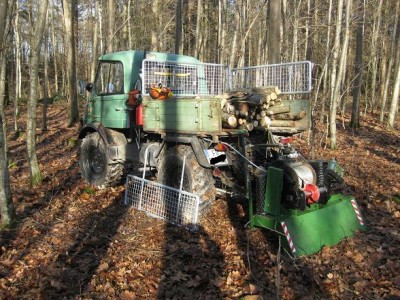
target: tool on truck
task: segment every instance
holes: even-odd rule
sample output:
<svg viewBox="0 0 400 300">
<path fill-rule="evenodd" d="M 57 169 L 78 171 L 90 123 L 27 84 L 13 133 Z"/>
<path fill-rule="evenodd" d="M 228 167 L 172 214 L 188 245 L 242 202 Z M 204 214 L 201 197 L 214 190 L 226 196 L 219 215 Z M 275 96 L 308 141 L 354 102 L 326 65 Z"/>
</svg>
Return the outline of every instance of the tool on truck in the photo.
<svg viewBox="0 0 400 300">
<path fill-rule="evenodd" d="M 308 129 L 311 123 L 310 102 L 300 97 L 310 92 L 312 64 L 308 62 L 300 62 L 229 69 L 226 65 L 202 63 L 193 57 L 154 52 L 126 51 L 101 55 L 95 81 L 87 86 L 90 96 L 87 103 L 79 138 L 82 139 L 80 158 L 81 173 L 88 183 L 100 187 L 111 186 L 121 182 L 125 164 L 132 162 L 143 164 L 152 169 L 161 187 L 170 187 L 173 191 L 185 191 L 198 196 L 194 212 L 208 205 L 220 191 L 239 194 L 248 199 L 250 211 L 250 225 L 274 230 L 286 236 L 285 247 L 294 256 L 315 253 L 325 245 L 334 245 L 357 230 L 366 228 L 357 203 L 353 197 L 334 192 L 342 182 L 343 171 L 335 160 L 306 161 L 290 143 L 291 137 Z M 171 205 L 176 209 L 182 208 L 181 192 Z M 158 195 L 154 201 L 159 205 L 166 194 Z M 140 201 L 146 197 L 143 193 L 144 181 L 141 181 Z"/>
</svg>

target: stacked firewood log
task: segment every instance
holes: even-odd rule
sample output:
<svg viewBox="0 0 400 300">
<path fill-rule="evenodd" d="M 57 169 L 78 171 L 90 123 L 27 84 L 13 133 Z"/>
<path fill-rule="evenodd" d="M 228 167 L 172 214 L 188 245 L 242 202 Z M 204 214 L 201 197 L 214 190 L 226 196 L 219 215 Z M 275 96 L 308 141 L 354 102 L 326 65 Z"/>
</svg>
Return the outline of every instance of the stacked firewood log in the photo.
<svg viewBox="0 0 400 300">
<path fill-rule="evenodd" d="M 258 127 L 267 127 L 271 126 L 278 127 L 295 127 L 295 121 L 302 119 L 306 114 L 305 110 L 294 115 L 290 110 L 290 106 L 282 104 L 281 96 L 281 92 L 278 87 L 269 86 L 267 87 L 259 87 L 248 90 L 232 90 L 224 94 L 221 102 L 222 112 L 222 127 L 228 129 L 233 129 L 237 128 L 251 131 Z"/>
</svg>

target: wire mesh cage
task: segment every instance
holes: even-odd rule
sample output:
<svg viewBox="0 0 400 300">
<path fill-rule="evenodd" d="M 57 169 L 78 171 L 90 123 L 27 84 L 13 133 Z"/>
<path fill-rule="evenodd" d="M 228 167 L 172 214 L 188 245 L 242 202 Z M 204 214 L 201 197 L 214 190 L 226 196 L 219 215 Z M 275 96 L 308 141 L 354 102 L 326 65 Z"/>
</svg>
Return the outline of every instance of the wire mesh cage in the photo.
<svg viewBox="0 0 400 300">
<path fill-rule="evenodd" d="M 227 66 L 218 64 L 196 63 L 191 63 L 146 59 L 144 59 L 142 67 L 142 78 L 145 96 L 149 94 L 149 88 L 154 85 L 160 85 L 164 87 L 169 87 L 175 96 L 210 96 L 219 95 L 223 93 L 227 87 Z"/>
<path fill-rule="evenodd" d="M 282 94 L 296 94 L 309 93 L 311 90 L 311 78 L 312 64 L 308 61 L 301 62 L 287 63 L 268 65 L 264 65 L 251 67 L 235 68 L 231 70 L 231 89 L 240 89 L 244 88 L 249 89 L 256 87 L 267 86 L 276 86 L 280 89 Z"/>
<path fill-rule="evenodd" d="M 162 219 L 177 225 L 182 225 L 191 229 L 196 229 L 198 221 L 199 200 L 199 196 L 185 191 L 180 190 L 158 183 L 150 181 L 146 179 L 131 175 L 128 175 L 126 183 L 125 200 L 125 204 L 130 204 L 137 209 L 145 212 L 154 217 Z"/>
<path fill-rule="evenodd" d="M 256 173 L 255 174 L 255 196 L 254 194 L 255 202 L 255 212 L 258 214 L 262 214 L 264 211 L 265 202 L 265 198 L 267 179 L 267 170 L 265 170 L 257 169 Z"/>
</svg>

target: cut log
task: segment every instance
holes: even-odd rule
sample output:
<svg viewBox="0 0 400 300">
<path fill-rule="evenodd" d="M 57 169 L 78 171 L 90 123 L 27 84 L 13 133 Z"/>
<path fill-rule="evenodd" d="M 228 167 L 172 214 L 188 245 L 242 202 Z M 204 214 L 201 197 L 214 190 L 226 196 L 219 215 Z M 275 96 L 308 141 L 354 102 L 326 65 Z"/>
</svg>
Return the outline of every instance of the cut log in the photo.
<svg viewBox="0 0 400 300">
<path fill-rule="evenodd" d="M 256 87 L 252 88 L 252 92 L 254 93 L 267 95 L 268 94 L 273 93 L 280 94 L 280 91 L 278 87 L 274 86 L 264 86 L 260 87 Z"/>
<path fill-rule="evenodd" d="M 223 112 L 230 114 L 234 114 L 236 109 L 234 105 L 233 105 L 229 102 L 227 102 L 223 108 L 223 110 L 222 108 Z"/>
<path fill-rule="evenodd" d="M 271 119 L 269 117 L 265 116 L 266 117 L 262 117 L 259 121 L 259 125 L 263 127 L 266 127 L 270 125 L 271 123 Z"/>
<path fill-rule="evenodd" d="M 240 118 L 238 120 L 238 124 L 241 125 L 246 124 L 247 120 L 246 122 L 246 119 Z"/>
<path fill-rule="evenodd" d="M 237 118 L 233 115 L 227 113 L 223 113 L 222 116 L 222 127 L 225 128 L 232 129 L 237 127 L 238 123 Z"/>
<path fill-rule="evenodd" d="M 253 130 L 254 129 L 254 125 L 251 123 L 245 123 L 247 124 L 243 124 L 239 126 L 240 129 L 249 131 L 249 132 Z"/>
<path fill-rule="evenodd" d="M 289 113 L 290 111 L 290 106 L 273 106 L 272 108 L 271 106 L 267 112 L 267 115 L 271 115 L 283 113 Z"/>
<path fill-rule="evenodd" d="M 277 120 L 300 120 L 304 118 L 306 114 L 306 112 L 305 111 L 301 111 L 301 112 L 297 114 L 287 113 L 280 114 L 274 115 L 274 118 Z"/>
<path fill-rule="evenodd" d="M 276 127 L 295 127 L 295 122 L 293 121 L 274 120 L 272 120 L 271 122 L 270 120 L 270 125 Z"/>
<path fill-rule="evenodd" d="M 275 100 L 279 97 L 278 96 L 275 92 L 271 92 L 273 93 L 270 93 L 271 100 Z"/>
<path fill-rule="evenodd" d="M 264 110 L 267 110 L 270 106 L 269 102 L 268 104 L 263 104 L 263 106 L 262 106 Z"/>
</svg>

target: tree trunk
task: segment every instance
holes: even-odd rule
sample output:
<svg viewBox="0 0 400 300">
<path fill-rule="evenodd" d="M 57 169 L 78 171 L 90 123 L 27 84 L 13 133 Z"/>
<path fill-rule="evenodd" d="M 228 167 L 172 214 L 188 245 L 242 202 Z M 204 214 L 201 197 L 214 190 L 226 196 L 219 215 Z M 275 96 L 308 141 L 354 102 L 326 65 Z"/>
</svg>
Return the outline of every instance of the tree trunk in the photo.
<svg viewBox="0 0 400 300">
<path fill-rule="evenodd" d="M 8 159 L 6 147 L 6 134 L 3 130 L 5 120 L 3 118 L 2 114 L 0 114 L 0 211 L 2 227 L 7 227 L 11 225 L 13 220 L 15 216 L 15 212 L 12 200 L 12 194 L 10 185 L 10 181 L 8 165 Z M 4 85 L 6 83 L 1 80 L 0 85 Z M 4 9 L 3 8 L 1 3 L 0 5 L 0 10 Z M 2 55 L 0 52 L 0 56 Z"/>
<path fill-rule="evenodd" d="M 54 22 L 56 22 L 54 16 L 54 9 L 53 6 L 50 10 L 51 16 L 50 28 L 52 37 L 52 41 L 53 55 L 54 78 L 54 88 L 55 94 L 60 93 L 59 89 L 58 76 L 58 63 L 57 54 L 58 46 L 58 42 L 55 37 L 55 36 Z"/>
<path fill-rule="evenodd" d="M 177 0 L 176 2 L 175 21 L 175 54 L 180 54 L 181 43 L 182 31 L 182 0 Z"/>
<path fill-rule="evenodd" d="M 21 55 L 20 50 L 21 46 L 19 30 L 20 30 L 19 23 L 19 3 L 20 2 L 16 1 L 16 9 L 14 21 L 14 25 L 15 47 L 15 86 L 14 109 L 14 130 L 17 135 L 19 130 L 18 127 L 19 103 L 21 96 Z"/>
<path fill-rule="evenodd" d="M 330 149 L 337 149 L 336 123 L 337 105 L 339 96 L 337 92 L 337 65 L 340 48 L 340 38 L 341 34 L 342 20 L 343 0 L 339 0 L 338 3 L 337 13 L 336 28 L 334 44 L 333 49 L 332 68 L 331 79 L 331 83 L 330 90 L 331 88 L 330 99 L 329 127 L 330 139 Z"/>
<path fill-rule="evenodd" d="M 350 33 L 350 18 L 352 6 L 352 0 L 347 0 L 346 3 L 346 25 L 343 44 L 341 51 L 338 74 L 337 81 L 336 79 L 335 93 L 337 96 L 337 104 L 341 102 L 345 103 L 345 95 L 341 95 L 341 91 L 345 81 L 347 56 L 348 48 Z M 343 106 L 344 108 L 344 103 Z M 344 113 L 343 111 L 342 114 Z"/>
<path fill-rule="evenodd" d="M 201 0 L 197 0 L 197 5 L 196 24 L 196 41 L 195 52 L 194 56 L 197 58 L 199 58 L 200 53 L 202 44 L 202 26 L 204 22 L 202 22 L 203 10 L 203 1 Z"/>
<path fill-rule="evenodd" d="M 42 177 L 36 153 L 35 141 L 36 143 L 36 111 L 37 101 L 38 79 L 39 59 L 44 29 L 46 21 L 47 5 L 48 7 L 48 0 L 43 0 L 41 3 L 38 21 L 36 23 L 31 51 L 30 70 L 30 93 L 28 106 L 27 129 L 27 142 L 28 162 L 30 170 L 31 182 L 31 186 L 41 185 Z"/>
<path fill-rule="evenodd" d="M 153 24 L 153 26 L 151 26 L 151 50 L 154 51 L 158 51 L 158 46 L 159 44 L 158 39 L 157 24 Z M 151 12 L 153 16 L 156 16 L 159 12 L 159 0 L 153 0 L 151 4 Z"/>
<path fill-rule="evenodd" d="M 269 23 L 268 27 L 269 31 L 268 40 L 268 60 L 270 64 L 279 63 L 280 61 L 280 57 L 281 47 L 280 43 L 281 39 L 280 40 L 281 17 L 281 0 L 272 0 L 268 1 L 269 9 L 268 8 L 269 14 Z"/>
<path fill-rule="evenodd" d="M 378 101 L 376 99 L 376 81 L 378 69 L 378 39 L 380 35 L 381 37 L 380 28 L 381 19 L 382 3 L 384 1 L 377 1 L 379 2 L 376 13 L 376 17 L 374 19 L 374 23 L 372 35 L 371 51 L 372 63 L 371 67 L 372 71 L 371 94 L 370 100 L 371 104 L 371 110 L 372 112 L 376 109 Z"/>
<path fill-rule="evenodd" d="M 12 14 L 11 10 L 9 7 L 8 0 L 0 2 L 0 57 L 1 71 L 0 82 L 0 212 L 2 227 L 7 227 L 11 226 L 15 216 L 15 212 L 13 204 L 8 167 L 7 145 L 6 140 L 6 127 L 4 115 L 4 98 L 5 82 L 3 74 L 4 66 L 6 62 L 5 55 L 6 41 L 6 33 L 8 32 Z"/>
<path fill-rule="evenodd" d="M 305 59 L 309 61 L 312 61 L 313 47 L 314 37 L 313 39 L 314 32 L 313 28 L 312 30 L 314 24 L 312 24 L 316 21 L 313 16 L 313 12 L 315 9 L 315 0 L 308 0 L 307 4 L 308 10 L 308 20 L 306 30 L 306 39 L 307 43 L 305 48 L 306 50 L 305 55 Z M 318 30 L 314 31 L 317 32 Z"/>
<path fill-rule="evenodd" d="M 235 22 L 234 22 L 236 26 L 235 27 L 233 34 L 231 50 L 231 53 L 229 61 L 229 67 L 234 69 L 235 65 L 237 49 L 237 41 L 240 29 L 240 23 L 239 4 L 237 0 L 234 4 L 235 6 L 235 14 L 234 18 Z"/>
<path fill-rule="evenodd" d="M 328 93 L 328 86 L 329 86 L 328 82 L 329 62 L 329 58 L 331 53 L 330 48 L 331 47 L 330 42 L 331 29 L 332 19 L 332 0 L 329 0 L 328 19 L 327 38 L 326 42 L 325 55 L 325 62 L 323 72 L 323 81 L 322 79 L 323 87 L 323 98 L 321 107 L 321 111 L 320 122 L 323 123 L 325 115 L 325 111 L 326 101 L 325 99 Z"/>
<path fill-rule="evenodd" d="M 109 53 L 113 52 L 113 44 L 116 42 L 113 40 L 114 34 L 114 29 L 115 9 L 115 1 L 113 0 L 107 0 L 107 41 L 106 39 L 107 45 L 107 52 Z M 74 5 L 73 8 L 75 7 Z"/>
<path fill-rule="evenodd" d="M 75 43 L 74 30 L 74 20 L 75 14 L 76 0 L 63 0 L 64 18 L 65 26 L 67 41 L 67 64 L 69 80 L 68 81 L 68 87 L 70 99 L 69 103 L 70 109 L 70 118 L 68 126 L 71 126 L 75 123 L 79 121 L 79 110 L 78 103 L 77 86 L 76 63 Z"/>
<path fill-rule="evenodd" d="M 391 50 L 389 61 L 384 82 L 383 93 L 381 104 L 380 122 L 383 123 L 385 114 L 387 98 L 388 98 L 388 92 L 390 83 L 390 79 L 394 62 L 394 58 L 396 49 L 396 37 L 399 33 L 397 31 L 399 27 L 399 18 L 400 2 L 398 1 L 396 5 L 395 22 L 393 33 L 393 37 L 392 41 Z"/>
<path fill-rule="evenodd" d="M 394 53 L 396 53 L 396 59 L 395 66 L 396 66 L 394 74 L 394 87 L 389 113 L 387 124 L 387 127 L 393 128 L 394 126 L 395 117 L 397 112 L 399 98 L 400 82 L 400 24 L 397 24 L 397 31 L 395 37 L 396 43 L 397 45 Z"/>
<path fill-rule="evenodd" d="M 47 129 L 47 118 L 48 98 L 48 93 L 47 89 L 49 84 L 48 71 L 48 63 L 49 53 L 48 38 L 49 34 L 48 30 L 45 34 L 45 43 L 44 64 L 44 98 L 43 102 L 42 119 L 42 131 L 46 131 Z"/>
<path fill-rule="evenodd" d="M 359 19 L 357 28 L 356 33 L 356 48 L 355 77 L 353 89 L 353 99 L 352 112 L 350 126 L 353 128 L 359 128 L 359 123 L 360 109 L 359 107 L 360 103 L 361 81 L 363 69 L 363 60 L 362 60 L 364 32 L 365 12 L 365 0 L 360 0 L 359 6 L 358 19 Z"/>
<path fill-rule="evenodd" d="M 90 82 L 94 83 L 95 77 L 96 68 L 98 57 L 98 24 L 96 16 L 98 15 L 99 11 L 99 0 L 95 0 L 95 6 L 94 17 L 95 15 L 94 21 L 92 45 L 92 50 L 93 48 L 92 54 L 91 71 Z"/>
</svg>

